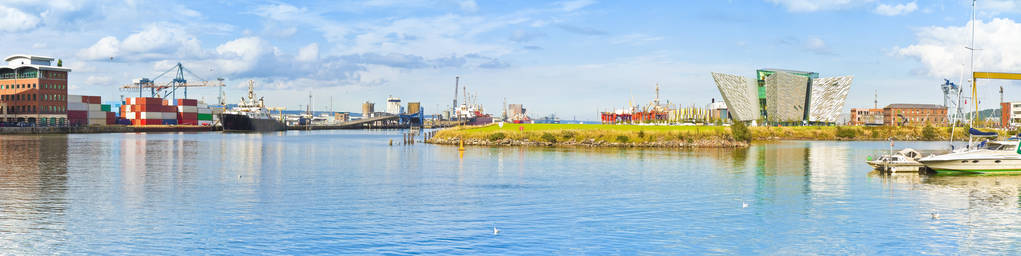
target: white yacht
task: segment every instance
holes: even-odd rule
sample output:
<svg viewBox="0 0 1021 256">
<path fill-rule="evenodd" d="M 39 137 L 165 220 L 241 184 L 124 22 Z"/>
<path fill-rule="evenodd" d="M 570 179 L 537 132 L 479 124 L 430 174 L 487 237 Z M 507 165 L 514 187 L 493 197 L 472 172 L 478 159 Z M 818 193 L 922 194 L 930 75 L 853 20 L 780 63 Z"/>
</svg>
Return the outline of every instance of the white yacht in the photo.
<svg viewBox="0 0 1021 256">
<path fill-rule="evenodd" d="M 988 141 L 977 147 L 967 150 L 959 150 L 948 154 L 929 156 L 917 160 L 928 168 L 938 173 L 1021 173 L 1021 151 L 1018 140 L 1009 140 L 1007 141 Z"/>
<path fill-rule="evenodd" d="M 875 159 L 870 159 L 867 163 L 875 169 L 885 172 L 917 172 L 920 168 L 925 166 L 917 161 L 922 155 L 914 149 L 907 148 L 895 154 L 881 156 Z"/>
</svg>

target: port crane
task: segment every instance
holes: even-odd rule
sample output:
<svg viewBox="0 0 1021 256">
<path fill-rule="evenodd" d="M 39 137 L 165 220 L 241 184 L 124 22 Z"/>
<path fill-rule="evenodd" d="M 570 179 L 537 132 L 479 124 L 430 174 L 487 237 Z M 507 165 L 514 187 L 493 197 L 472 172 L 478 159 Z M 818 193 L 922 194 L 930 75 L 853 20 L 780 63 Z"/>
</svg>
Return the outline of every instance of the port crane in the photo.
<svg viewBox="0 0 1021 256">
<path fill-rule="evenodd" d="M 131 84 L 121 86 L 121 91 L 129 91 L 137 89 L 139 97 L 143 97 L 143 91 L 148 88 L 153 98 L 165 98 L 170 97 L 176 101 L 176 94 L 177 90 L 183 88 L 184 98 L 187 98 L 187 88 L 192 87 L 221 87 L 221 102 L 222 100 L 222 89 L 224 86 L 222 78 L 218 78 L 219 83 L 212 83 L 202 78 L 183 66 L 179 61 L 177 64 L 162 73 L 151 79 L 142 77 Z M 170 81 L 166 83 L 157 83 L 156 80 L 172 72 L 175 74 L 174 78 Z M 189 84 L 187 79 L 185 79 L 185 72 L 201 81 L 200 83 L 193 83 Z"/>
</svg>

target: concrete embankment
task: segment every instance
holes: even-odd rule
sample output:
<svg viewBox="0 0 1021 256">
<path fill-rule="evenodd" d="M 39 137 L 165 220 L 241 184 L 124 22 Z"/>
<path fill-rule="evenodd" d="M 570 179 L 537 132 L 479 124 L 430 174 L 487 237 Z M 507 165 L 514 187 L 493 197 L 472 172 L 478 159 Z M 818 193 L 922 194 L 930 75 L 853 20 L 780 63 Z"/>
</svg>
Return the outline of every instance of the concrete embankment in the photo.
<svg viewBox="0 0 1021 256">
<path fill-rule="evenodd" d="M 131 126 L 109 125 L 101 125 L 97 126 L 63 127 L 0 127 L 0 134 L 62 134 L 85 133 L 122 133 L 145 132 L 199 132 L 216 131 L 212 128 L 207 126 Z"/>
</svg>

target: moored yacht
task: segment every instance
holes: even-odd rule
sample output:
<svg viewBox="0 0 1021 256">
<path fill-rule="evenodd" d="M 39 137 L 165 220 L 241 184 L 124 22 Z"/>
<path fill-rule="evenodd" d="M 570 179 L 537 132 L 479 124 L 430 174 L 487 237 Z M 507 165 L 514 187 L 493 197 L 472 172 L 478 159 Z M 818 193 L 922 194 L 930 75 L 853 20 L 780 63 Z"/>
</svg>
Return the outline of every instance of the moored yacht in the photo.
<svg viewBox="0 0 1021 256">
<path fill-rule="evenodd" d="M 946 154 L 925 157 L 917 160 L 928 168 L 938 173 L 1021 173 L 1021 149 L 1017 140 L 1010 140 L 1006 141 L 990 141 L 973 149 L 960 150 Z"/>
</svg>

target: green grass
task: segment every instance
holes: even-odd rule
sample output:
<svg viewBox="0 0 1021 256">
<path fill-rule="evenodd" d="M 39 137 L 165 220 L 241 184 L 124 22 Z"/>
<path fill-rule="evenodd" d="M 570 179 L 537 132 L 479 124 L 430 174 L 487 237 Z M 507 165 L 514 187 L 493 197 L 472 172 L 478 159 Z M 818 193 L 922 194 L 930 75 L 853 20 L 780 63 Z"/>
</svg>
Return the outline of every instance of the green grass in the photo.
<svg viewBox="0 0 1021 256">
<path fill-rule="evenodd" d="M 440 138 L 484 139 L 495 133 L 504 133 L 506 138 L 515 140 L 528 139 L 532 141 L 550 141 L 554 139 L 559 142 L 566 142 L 571 141 L 578 142 L 592 139 L 607 142 L 618 142 L 621 136 L 628 138 L 627 142 L 633 142 L 637 143 L 646 142 L 680 140 L 685 138 L 706 139 L 729 139 L 730 135 L 729 128 L 721 126 L 655 126 L 621 125 L 571 124 L 505 124 L 503 129 L 496 125 L 492 125 L 481 127 L 466 127 L 456 128 L 439 131 L 435 137 Z"/>
<path fill-rule="evenodd" d="M 441 130 L 436 134 L 436 138 L 482 139 L 492 141 L 496 138 L 502 139 L 540 141 L 575 142 L 591 140 L 613 143 L 623 141 L 624 136 L 629 143 L 676 141 L 689 143 L 701 140 L 734 140 L 729 126 L 657 126 L 578 124 L 505 124 L 502 128 L 496 125 L 477 127 L 463 127 Z M 892 137 L 896 140 L 944 140 L 948 138 L 950 127 L 935 127 L 927 130 L 922 127 L 867 127 L 845 126 L 796 126 L 794 127 L 748 127 L 752 140 L 885 140 Z M 958 128 L 954 139 L 967 139 L 966 128 Z M 504 135 L 493 135 L 501 132 Z M 1007 132 L 1001 132 L 1005 137 Z"/>
</svg>

